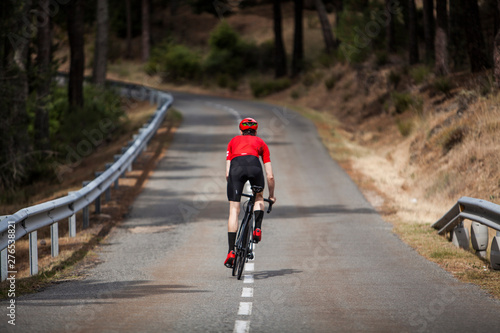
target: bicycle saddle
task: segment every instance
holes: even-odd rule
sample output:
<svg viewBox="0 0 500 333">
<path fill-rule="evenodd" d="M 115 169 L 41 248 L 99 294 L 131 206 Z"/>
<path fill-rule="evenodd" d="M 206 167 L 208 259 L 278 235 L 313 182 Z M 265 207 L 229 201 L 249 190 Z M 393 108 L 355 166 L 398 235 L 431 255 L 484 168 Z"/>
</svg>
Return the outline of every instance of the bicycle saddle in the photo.
<svg viewBox="0 0 500 333">
<path fill-rule="evenodd" d="M 264 188 L 261 186 L 252 185 L 251 188 L 254 193 L 259 193 L 263 192 Z"/>
</svg>

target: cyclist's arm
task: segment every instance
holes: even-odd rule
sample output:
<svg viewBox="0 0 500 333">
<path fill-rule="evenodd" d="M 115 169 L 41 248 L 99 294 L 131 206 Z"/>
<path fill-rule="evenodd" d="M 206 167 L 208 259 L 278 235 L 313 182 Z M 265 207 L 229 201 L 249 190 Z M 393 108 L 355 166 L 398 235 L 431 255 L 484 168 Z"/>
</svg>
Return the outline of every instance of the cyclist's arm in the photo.
<svg viewBox="0 0 500 333">
<path fill-rule="evenodd" d="M 276 201 L 276 198 L 274 193 L 275 185 L 275 181 L 273 172 L 271 162 L 268 162 L 264 164 L 264 168 L 266 173 L 267 180 L 269 192 L 269 199 L 273 201 Z"/>
<path fill-rule="evenodd" d="M 231 160 L 226 160 L 226 181 L 228 180 L 230 167 L 231 164 Z"/>
</svg>

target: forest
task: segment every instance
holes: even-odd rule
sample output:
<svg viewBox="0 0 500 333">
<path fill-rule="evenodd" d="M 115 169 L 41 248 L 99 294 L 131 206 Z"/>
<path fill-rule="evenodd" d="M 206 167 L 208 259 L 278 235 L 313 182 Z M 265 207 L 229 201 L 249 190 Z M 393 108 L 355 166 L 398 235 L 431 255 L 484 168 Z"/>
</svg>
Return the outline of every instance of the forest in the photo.
<svg viewBox="0 0 500 333">
<path fill-rule="evenodd" d="M 0 188 L 3 202 L 17 188 L 42 178 L 58 181 L 57 170 L 68 161 L 66 150 L 79 142 L 86 131 L 98 127 L 102 119 L 109 119 L 114 126 L 108 126 L 104 134 L 110 139 L 119 128 L 124 115 L 122 100 L 106 86 L 107 68 L 110 63 L 121 58 L 141 62 L 149 75 L 159 74 L 167 82 L 190 82 L 201 85 L 212 84 L 236 90 L 245 76 L 259 74 L 273 79 L 259 79 L 249 82 L 254 96 L 261 97 L 286 88 L 305 76 L 315 62 L 327 67 L 338 62 L 356 66 L 372 57 L 380 66 L 389 62 L 395 54 L 409 66 L 425 64 L 441 79 L 440 89 L 444 92 L 450 89 L 446 77 L 454 72 L 489 73 L 496 89 L 500 84 L 500 0 L 288 0 L 217 0 L 213 1 L 193 0 L 11 0 L 0 2 L 0 109 L 2 120 L 0 124 Z M 257 14 L 263 6 L 272 8 L 272 40 L 258 44 L 245 40 L 225 22 L 224 18 L 250 11 Z M 171 18 L 186 7 L 196 14 L 211 15 L 221 21 L 201 46 L 182 38 L 177 32 L 181 28 L 161 19 L 162 13 L 169 13 Z M 323 42 L 321 54 L 313 59 L 304 45 L 304 11 L 315 11 L 319 20 Z M 293 48 L 285 49 L 283 39 L 283 6 L 293 7 Z M 68 63 L 68 84 L 63 86 L 57 84 L 56 77 L 63 63 Z M 56 56 L 62 47 L 62 40 L 67 40 L 69 47 L 69 59 Z M 85 66 L 90 60 L 92 77 L 85 77 Z M 117 52 L 112 44 L 117 42 L 124 46 L 124 52 Z M 94 36 L 92 49 L 84 48 L 90 36 Z"/>
</svg>

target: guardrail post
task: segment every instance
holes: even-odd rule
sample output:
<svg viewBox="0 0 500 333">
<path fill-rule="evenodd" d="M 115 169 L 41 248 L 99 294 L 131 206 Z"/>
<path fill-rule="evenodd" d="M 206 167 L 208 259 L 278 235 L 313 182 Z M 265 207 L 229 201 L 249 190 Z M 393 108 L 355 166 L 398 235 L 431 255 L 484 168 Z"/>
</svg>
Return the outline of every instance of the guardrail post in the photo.
<svg viewBox="0 0 500 333">
<path fill-rule="evenodd" d="M 486 251 L 488 243 L 488 227 L 480 223 L 476 222 L 472 222 L 471 229 L 471 241 L 472 245 L 478 256 L 485 258 L 486 256 Z"/>
<path fill-rule="evenodd" d="M 74 214 L 68 218 L 69 232 L 69 237 L 74 238 L 72 237 L 76 237 L 76 215 Z"/>
<path fill-rule="evenodd" d="M 30 271 L 30 275 L 36 275 L 38 272 L 38 256 L 37 235 L 37 231 L 34 231 L 29 234 L 29 255 Z"/>
<path fill-rule="evenodd" d="M 452 232 L 452 244 L 453 244 L 458 247 L 468 250 L 469 248 L 469 235 L 468 230 L 464 227 L 463 222 L 463 221 L 458 225 L 456 226 Z"/>
<path fill-rule="evenodd" d="M 148 142 L 145 142 L 143 149 L 141 153 L 146 151 L 147 149 Z M 142 133 L 147 129 L 143 127 L 144 128 L 140 128 L 139 131 L 139 136 L 143 134 Z"/>
<path fill-rule="evenodd" d="M 126 154 L 124 153 L 130 148 L 133 143 L 132 141 L 129 141 L 127 145 L 126 146 L 121 148 L 121 150 L 122 154 Z M 127 167 L 127 172 L 131 172 L 132 170 L 132 161 Z"/>
<path fill-rule="evenodd" d="M 8 263 L 7 248 L 6 248 L 0 251 L 0 281 L 3 281 L 7 279 L 8 275 Z M 1 221 L 7 218 L 9 216 L 5 215 L 7 216 L 0 216 L 0 221 Z"/>
<path fill-rule="evenodd" d="M 498 231 L 497 230 L 495 238 L 494 236 L 493 238 L 490 250 L 491 250 L 490 255 L 490 261 L 491 267 L 495 270 L 500 270 L 500 231 Z"/>
<path fill-rule="evenodd" d="M 52 257 L 56 257 L 59 255 L 59 251 L 58 232 L 58 221 L 50 226 L 51 238 L 51 253 Z"/>
<path fill-rule="evenodd" d="M 101 201 L 100 196 L 101 198 L 100 194 L 95 200 L 95 212 L 96 214 L 100 214 L 101 212 Z"/>
<path fill-rule="evenodd" d="M 0 251 L 0 281 L 4 281 L 6 280 L 8 275 L 7 256 L 7 248 L 4 249 Z"/>
<path fill-rule="evenodd" d="M 114 183 L 115 189 L 116 191 L 119 187 L 119 180 L 118 178 L 120 178 L 124 176 L 124 174 L 123 172 L 115 181 L 115 185 Z M 122 155 L 117 154 L 119 155 L 114 155 L 114 162 L 116 162 L 120 159 Z"/>
<path fill-rule="evenodd" d="M 101 195 L 98 195 L 95 201 L 95 212 L 96 214 L 100 214 L 101 210 Z M 96 178 L 100 176 L 103 172 L 95 172 L 95 174 Z"/>
<path fill-rule="evenodd" d="M 82 227 L 83 229 L 87 229 L 89 226 L 89 207 L 87 206 L 82 209 L 82 212 L 83 222 Z"/>
<path fill-rule="evenodd" d="M 85 206 L 82 210 L 83 220 L 83 226 L 82 224 L 83 229 L 87 229 L 89 226 L 89 206 Z M 84 181 L 82 185 L 83 187 L 87 186 L 90 182 L 91 181 Z"/>
<path fill-rule="evenodd" d="M 104 195 L 104 200 L 106 200 L 106 202 L 111 201 L 111 186 L 108 186 Z M 114 164 L 112 163 L 106 163 L 106 170 L 108 170 Z"/>
<path fill-rule="evenodd" d="M 68 236 L 71 238 L 76 237 L 76 215 L 74 212 L 72 215 L 68 217 Z M 71 204 L 70 207 L 71 210 L 74 211 L 73 204 Z M 74 191 L 71 191 L 67 193 L 70 195 L 74 193 Z"/>
</svg>

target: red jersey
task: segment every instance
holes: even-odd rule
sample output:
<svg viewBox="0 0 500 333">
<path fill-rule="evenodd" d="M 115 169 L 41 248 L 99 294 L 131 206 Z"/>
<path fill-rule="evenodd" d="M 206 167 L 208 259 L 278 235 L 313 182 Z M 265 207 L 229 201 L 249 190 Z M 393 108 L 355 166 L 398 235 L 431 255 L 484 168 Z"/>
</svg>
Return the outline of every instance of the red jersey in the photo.
<svg viewBox="0 0 500 333">
<path fill-rule="evenodd" d="M 264 164 L 270 162 L 270 153 L 268 147 L 264 141 L 260 138 L 256 136 L 248 135 L 242 135 L 234 137 L 229 143 L 227 150 L 227 160 L 231 160 L 236 157 L 240 156 L 251 155 L 258 157 L 261 156 Z"/>
</svg>

